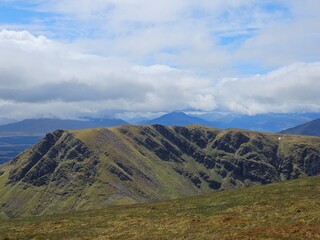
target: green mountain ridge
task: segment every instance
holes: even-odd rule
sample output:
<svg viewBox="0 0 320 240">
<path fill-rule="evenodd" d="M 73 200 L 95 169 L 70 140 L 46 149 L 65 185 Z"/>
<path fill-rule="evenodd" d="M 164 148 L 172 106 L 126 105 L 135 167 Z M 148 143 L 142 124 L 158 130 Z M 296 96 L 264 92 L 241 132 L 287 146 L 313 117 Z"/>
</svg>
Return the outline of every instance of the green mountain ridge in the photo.
<svg viewBox="0 0 320 240">
<path fill-rule="evenodd" d="M 120 205 L 179 198 L 234 188 L 239 188 L 293 179 L 303 176 L 312 176 L 320 173 L 320 142 L 318 137 L 309 137 L 263 133 L 234 129 L 223 130 L 197 125 L 192 125 L 185 127 L 167 127 L 160 125 L 150 126 L 126 126 L 67 131 L 59 130 L 48 134 L 38 144 L 21 154 L 8 164 L 0 166 L 0 217 L 7 218 L 101 208 L 113 205 Z"/>
</svg>

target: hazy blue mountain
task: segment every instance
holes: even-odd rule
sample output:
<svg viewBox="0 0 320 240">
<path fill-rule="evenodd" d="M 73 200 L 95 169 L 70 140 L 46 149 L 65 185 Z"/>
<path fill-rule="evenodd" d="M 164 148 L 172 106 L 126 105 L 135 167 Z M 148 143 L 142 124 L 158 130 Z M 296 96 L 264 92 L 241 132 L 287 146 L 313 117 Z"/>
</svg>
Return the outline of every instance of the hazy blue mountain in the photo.
<svg viewBox="0 0 320 240">
<path fill-rule="evenodd" d="M 186 114 L 182 112 L 172 112 L 151 120 L 141 122 L 142 125 L 146 125 L 159 124 L 167 126 L 186 126 L 190 124 L 198 124 L 208 126 L 217 127 L 214 122 L 211 122 L 198 117 L 191 116 Z"/>
<path fill-rule="evenodd" d="M 198 124 L 212 127 L 223 128 L 236 128 L 259 131 L 270 132 L 279 132 L 284 129 L 288 129 L 287 133 L 319 136 L 320 130 L 316 126 L 317 121 L 304 125 L 303 124 L 320 117 L 320 113 L 290 113 L 282 114 L 276 113 L 260 114 L 252 116 L 239 114 L 217 113 L 213 113 L 194 116 L 181 112 L 172 112 L 157 118 L 140 122 L 141 125 L 146 125 L 159 124 L 167 126 L 185 126 L 191 124 Z M 0 163 L 5 162 L 14 157 L 19 153 L 37 142 L 39 138 L 47 133 L 57 129 L 68 130 L 102 127 L 108 127 L 129 124 L 121 119 L 105 119 L 87 118 L 83 120 L 72 120 L 48 119 L 29 119 L 14 123 L 4 125 L 0 125 Z M 289 129 L 297 125 L 301 125 L 296 129 Z"/>
<path fill-rule="evenodd" d="M 224 128 L 237 128 L 257 131 L 272 132 L 276 132 L 305 123 L 320 117 L 320 113 L 276 113 L 258 114 L 253 116 L 240 114 L 222 114 L 215 113 L 211 114 L 206 114 L 198 116 L 208 121 L 215 121 L 219 127 Z"/>
<path fill-rule="evenodd" d="M 277 113 L 260 114 L 252 116 L 248 115 L 229 113 L 212 113 L 200 115 L 189 115 L 185 113 L 181 112 L 172 112 L 151 120 L 143 121 L 139 124 L 149 125 L 154 124 L 160 124 L 168 126 L 185 126 L 191 124 L 200 124 L 202 125 L 220 128 L 237 128 L 257 131 L 272 132 L 278 132 L 282 130 L 287 129 L 291 127 L 299 125 L 320 117 L 320 113 L 287 113 L 283 114 Z"/>
<path fill-rule="evenodd" d="M 320 118 L 315 120 L 314 120 L 298 126 L 279 132 L 281 133 L 286 134 L 290 134 L 307 135 L 316 136 L 320 136 Z"/>
<path fill-rule="evenodd" d="M 47 133 L 53 131 L 57 129 L 68 130 L 91 128 L 102 127 L 110 127 L 128 124 L 128 123 L 120 119 L 103 119 L 87 118 L 83 120 L 68 120 L 54 119 L 45 118 L 41 119 L 28 119 L 18 122 L 4 125 L 0 125 L 0 164 L 4 163 L 13 158 L 23 151 L 27 149 L 35 144 Z"/>
<path fill-rule="evenodd" d="M 41 136 L 47 133 L 57 129 L 68 130 L 81 129 L 99 127 L 109 127 L 122 125 L 129 124 L 123 120 L 119 119 L 100 119 L 88 118 L 84 120 L 69 120 L 57 119 L 43 118 L 41 119 L 28 119 L 20 121 L 21 122 L 12 123 L 0 126 L 0 136 Z"/>
</svg>

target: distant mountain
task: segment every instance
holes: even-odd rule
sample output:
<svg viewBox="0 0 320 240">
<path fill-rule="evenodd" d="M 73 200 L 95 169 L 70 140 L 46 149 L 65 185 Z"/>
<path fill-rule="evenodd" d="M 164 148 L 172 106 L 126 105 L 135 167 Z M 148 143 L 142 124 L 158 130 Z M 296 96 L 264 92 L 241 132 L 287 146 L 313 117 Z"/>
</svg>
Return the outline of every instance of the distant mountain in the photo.
<svg viewBox="0 0 320 240">
<path fill-rule="evenodd" d="M 186 127 L 168 127 L 160 125 L 142 126 L 127 126 L 66 131 L 58 130 L 48 134 L 38 143 L 8 163 L 0 166 L 0 218 L 17 217 L 28 215 L 38 215 L 106 207 L 111 205 L 136 203 L 189 196 L 228 189 L 275 182 L 320 174 L 320 137 L 272 134 L 233 129 L 224 130 L 196 125 L 190 125 Z"/>
<path fill-rule="evenodd" d="M 52 119 L 46 118 L 48 119 L 29 119 L 14 123 L 4 125 L 0 125 L 0 164 L 4 163 L 8 161 L 13 158 L 20 153 L 33 145 L 38 141 L 48 132 L 58 129 L 67 130 L 80 129 L 100 127 L 109 127 L 121 125 L 128 124 L 128 123 L 120 119 L 99 119 L 89 118 L 82 120 L 70 120 Z"/>
<path fill-rule="evenodd" d="M 141 122 L 142 125 L 146 125 L 159 124 L 166 126 L 186 126 L 192 124 L 198 124 L 206 126 L 218 127 L 220 126 L 215 126 L 214 122 L 207 121 L 201 118 L 188 115 L 182 112 L 172 112 L 151 120 Z"/>
<path fill-rule="evenodd" d="M 282 131 L 279 133 L 288 134 L 307 135 L 314 136 L 320 136 L 320 118 L 315 120 L 314 120 L 298 126 Z"/>
<path fill-rule="evenodd" d="M 217 123 L 216 125 L 222 128 L 237 128 L 257 131 L 272 132 L 276 132 L 305 123 L 320 117 L 320 113 L 270 113 L 253 115 L 233 114 L 221 114 L 214 113 L 201 115 L 199 117 L 203 118 L 208 121 L 213 121 Z"/>
<path fill-rule="evenodd" d="M 6 118 L 0 118 L 0 125 L 2 125 L 11 123 L 16 122 L 14 119 Z"/>
<path fill-rule="evenodd" d="M 181 112 L 172 112 L 157 118 L 140 122 L 140 124 L 144 125 L 159 124 L 167 126 L 185 126 L 191 124 L 198 124 L 225 129 L 230 128 L 236 128 L 256 131 L 271 132 L 275 133 L 288 128 L 299 125 L 320 117 L 320 113 L 276 113 L 258 114 L 253 116 L 240 114 L 228 113 L 223 114 L 215 113 L 206 114 L 198 115 L 189 115 L 185 113 Z"/>
<path fill-rule="evenodd" d="M 90 118 L 82 120 L 67 120 L 59 119 L 43 118 L 41 119 L 27 119 L 19 122 L 2 125 L 0 127 L 0 136 L 40 136 L 57 129 L 68 130 L 81 129 L 99 127 L 109 127 L 122 125 L 129 124 L 123 120 L 119 119 L 98 119 Z"/>
</svg>

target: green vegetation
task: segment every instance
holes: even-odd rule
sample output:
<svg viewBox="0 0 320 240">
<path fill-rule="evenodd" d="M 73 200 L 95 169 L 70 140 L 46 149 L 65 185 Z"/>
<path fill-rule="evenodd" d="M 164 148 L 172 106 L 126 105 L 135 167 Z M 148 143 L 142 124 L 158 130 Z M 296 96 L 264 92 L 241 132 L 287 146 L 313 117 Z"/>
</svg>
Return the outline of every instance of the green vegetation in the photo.
<svg viewBox="0 0 320 240">
<path fill-rule="evenodd" d="M 320 176 L 299 179 L 286 182 L 253 187 L 244 189 L 230 190 L 198 196 L 175 200 L 124 206 L 115 206 L 103 209 L 68 213 L 59 215 L 48 215 L 18 219 L 0 221 L 0 239 L 129 239 L 289 239 L 320 239 Z"/>
<path fill-rule="evenodd" d="M 11 163 L 0 166 L 0 218 L 7 219 L 35 215 L 53 214 L 102 208 L 115 205 L 122 205 L 180 198 L 218 191 L 271 183 L 306 176 L 312 176 L 320 173 L 320 142 L 318 137 L 309 137 L 261 133 L 234 129 L 222 130 L 196 125 L 185 127 L 166 127 L 159 125 L 151 126 L 124 126 L 112 128 L 101 128 L 71 131 L 56 131 L 47 135 L 36 145 L 23 153 Z"/>
</svg>

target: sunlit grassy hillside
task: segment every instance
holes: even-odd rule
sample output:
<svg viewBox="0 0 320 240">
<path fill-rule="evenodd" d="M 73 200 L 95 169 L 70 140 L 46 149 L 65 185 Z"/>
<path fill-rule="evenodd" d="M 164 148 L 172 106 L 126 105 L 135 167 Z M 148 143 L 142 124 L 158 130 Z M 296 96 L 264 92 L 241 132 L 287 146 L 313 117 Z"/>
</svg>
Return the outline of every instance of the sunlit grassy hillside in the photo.
<svg viewBox="0 0 320 240">
<path fill-rule="evenodd" d="M 0 221 L 0 239 L 141 239 L 289 239 L 320 239 L 320 176 L 304 178 L 297 180 L 244 189 L 230 190 L 203 195 L 195 197 L 136 205 L 111 207 L 103 209 L 80 212 L 72 212 L 67 214 L 35 217 Z"/>
</svg>

